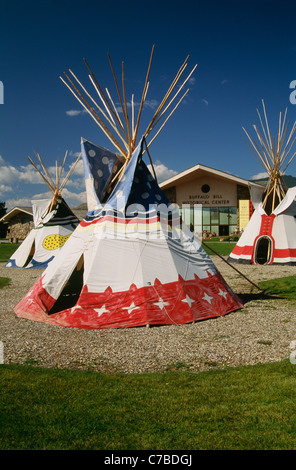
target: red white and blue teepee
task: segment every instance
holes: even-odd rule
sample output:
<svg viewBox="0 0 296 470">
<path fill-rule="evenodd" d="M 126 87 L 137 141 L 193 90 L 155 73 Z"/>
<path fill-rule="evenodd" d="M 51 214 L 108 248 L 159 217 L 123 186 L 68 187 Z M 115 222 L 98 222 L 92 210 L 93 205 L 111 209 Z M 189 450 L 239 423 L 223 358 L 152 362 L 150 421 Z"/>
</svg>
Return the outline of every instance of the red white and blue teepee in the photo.
<svg viewBox="0 0 296 470">
<path fill-rule="evenodd" d="M 84 164 L 88 207 L 88 212 L 59 254 L 27 294 L 15 308 L 15 312 L 22 317 L 68 327 L 89 328 L 113 328 L 149 325 L 182 324 L 223 315 L 242 307 L 241 301 L 232 291 L 198 241 L 180 219 L 178 210 L 171 205 L 143 160 L 143 153 L 148 150 L 145 133 L 134 150 L 132 141 L 128 141 L 127 152 L 119 155 L 83 139 L 81 144 Z"/>
</svg>

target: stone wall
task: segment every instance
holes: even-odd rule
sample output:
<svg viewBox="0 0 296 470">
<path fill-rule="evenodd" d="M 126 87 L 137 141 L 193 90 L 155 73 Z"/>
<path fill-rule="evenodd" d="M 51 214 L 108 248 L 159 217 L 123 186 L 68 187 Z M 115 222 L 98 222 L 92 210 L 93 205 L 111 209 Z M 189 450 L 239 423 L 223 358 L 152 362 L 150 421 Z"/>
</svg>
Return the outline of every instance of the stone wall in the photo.
<svg viewBox="0 0 296 470">
<path fill-rule="evenodd" d="M 9 225 L 9 226 L 6 237 L 8 239 L 14 238 L 21 239 L 27 238 L 26 237 L 32 229 L 33 229 L 34 225 L 33 221 L 25 224 L 23 224 L 19 222 Z"/>
</svg>

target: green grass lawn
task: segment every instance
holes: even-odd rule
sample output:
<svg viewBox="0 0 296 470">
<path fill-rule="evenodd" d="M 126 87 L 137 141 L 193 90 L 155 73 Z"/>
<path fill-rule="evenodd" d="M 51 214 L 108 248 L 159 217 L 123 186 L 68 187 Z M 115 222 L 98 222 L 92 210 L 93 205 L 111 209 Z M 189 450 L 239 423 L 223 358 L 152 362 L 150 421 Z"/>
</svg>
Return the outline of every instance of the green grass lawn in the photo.
<svg viewBox="0 0 296 470">
<path fill-rule="evenodd" d="M 204 372 L 198 374 L 183 372 L 156 374 L 122 375 L 106 375 L 93 372 L 79 372 L 60 370 L 47 370 L 30 366 L 0 365 L 0 449 L 55 450 L 92 450 L 96 449 L 113 450 L 183 450 L 254 449 L 259 450 L 296 449 L 296 367 L 287 360 L 285 362 Z"/>
<path fill-rule="evenodd" d="M 293 300 L 296 300 L 296 276 L 289 276 L 281 278 L 273 279 L 267 281 L 263 281 L 259 283 L 259 287 L 262 289 L 265 294 L 275 295 Z"/>
<path fill-rule="evenodd" d="M 18 248 L 19 244 L 0 244 L 0 263 L 7 262 L 13 252 Z M 0 289 L 8 285 L 11 280 L 10 278 L 6 277 L 0 277 Z"/>
<path fill-rule="evenodd" d="M 203 247 L 206 252 L 211 256 L 215 256 L 215 253 L 213 253 L 212 249 L 219 254 L 223 256 L 228 257 L 231 252 L 236 244 L 235 242 L 223 242 L 215 241 L 205 240 L 205 244 L 203 244 Z"/>
<path fill-rule="evenodd" d="M 10 257 L 19 246 L 19 244 L 6 244 L 2 243 L 4 244 L 0 244 L 0 263 L 8 261 L 8 260 Z"/>
<path fill-rule="evenodd" d="M 281 363 L 259 364 L 255 366 L 228 368 L 197 373 L 183 372 L 168 372 L 161 374 L 110 375 L 87 371 L 56 370 L 22 365 L 0 364 L 0 450 L 165 450 L 292 450 L 296 450 L 296 364 L 290 363 L 288 356 L 289 352 L 287 344 L 287 360 Z M 266 293 L 295 299 L 296 276 L 259 283 Z M 219 247 L 228 246 L 232 243 L 217 243 Z M 0 255 L 4 245 L 0 245 Z"/>
<path fill-rule="evenodd" d="M 0 277 L 0 289 L 8 285 L 9 285 L 9 284 L 11 280 L 10 278 L 4 277 Z"/>
</svg>

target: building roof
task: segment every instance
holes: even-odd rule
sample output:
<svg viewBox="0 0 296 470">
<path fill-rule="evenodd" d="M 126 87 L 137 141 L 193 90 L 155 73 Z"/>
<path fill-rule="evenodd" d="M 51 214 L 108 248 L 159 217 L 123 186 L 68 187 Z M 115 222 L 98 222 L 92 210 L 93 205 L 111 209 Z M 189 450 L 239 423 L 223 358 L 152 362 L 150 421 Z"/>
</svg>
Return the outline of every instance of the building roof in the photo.
<svg viewBox="0 0 296 470">
<path fill-rule="evenodd" d="M 223 179 L 230 180 L 238 184 L 246 186 L 253 185 L 262 187 L 262 184 L 259 184 L 222 171 L 214 169 L 210 167 L 200 164 L 198 164 L 160 183 L 159 186 L 163 189 L 167 189 L 174 186 L 178 183 L 184 183 L 193 179 L 196 175 L 198 173 L 202 175 L 203 173 L 218 177 Z"/>
<path fill-rule="evenodd" d="M 8 223 L 12 218 L 21 213 L 23 213 L 32 217 L 33 220 L 33 212 L 32 207 L 22 206 L 17 206 L 12 209 L 0 219 L 0 222 L 4 222 Z M 75 216 L 80 220 L 82 220 L 88 211 L 87 212 L 87 208 L 86 204 L 82 204 L 72 209 L 71 209 Z"/>
<path fill-rule="evenodd" d="M 0 222 L 7 222 L 17 215 L 21 213 L 27 214 L 33 218 L 33 211 L 31 207 L 23 206 L 17 206 L 12 209 L 6 214 L 1 218 L 0 217 Z"/>
</svg>

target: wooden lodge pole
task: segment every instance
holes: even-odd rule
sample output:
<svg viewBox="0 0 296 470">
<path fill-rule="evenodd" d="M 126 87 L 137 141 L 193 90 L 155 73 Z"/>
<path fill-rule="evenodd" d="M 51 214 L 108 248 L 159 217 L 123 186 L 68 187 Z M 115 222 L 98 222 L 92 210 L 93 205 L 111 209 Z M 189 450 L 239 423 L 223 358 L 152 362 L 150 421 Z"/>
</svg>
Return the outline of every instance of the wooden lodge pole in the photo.
<svg viewBox="0 0 296 470">
<path fill-rule="evenodd" d="M 207 248 L 212 251 L 215 255 L 217 255 L 229 266 L 233 269 L 239 274 L 243 277 L 250 283 L 259 290 L 262 291 L 262 289 L 256 284 L 249 279 L 242 273 L 236 268 L 232 265 L 226 260 L 217 252 L 212 248 L 208 245 L 203 242 L 205 241 L 202 241 L 202 244 Z"/>
</svg>

